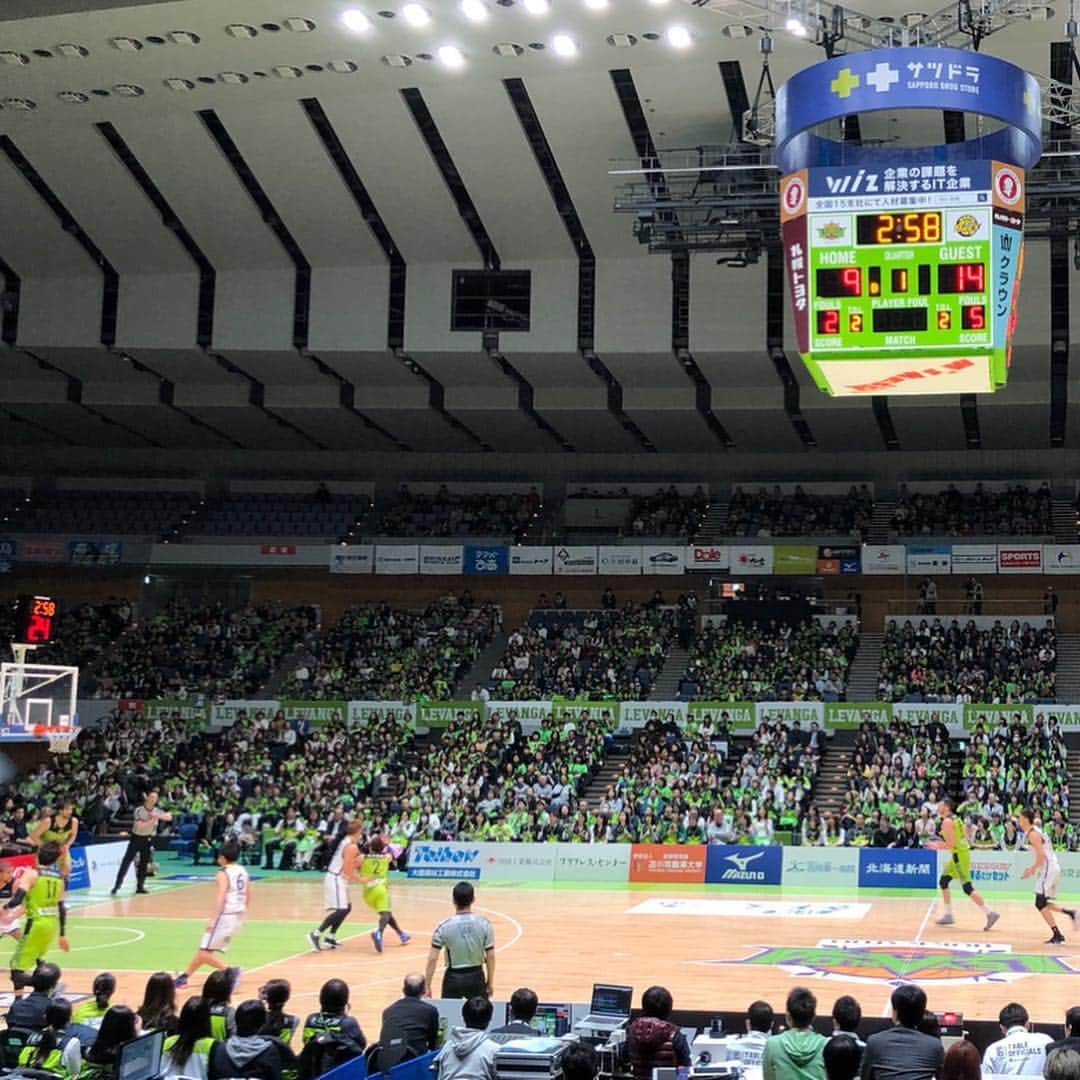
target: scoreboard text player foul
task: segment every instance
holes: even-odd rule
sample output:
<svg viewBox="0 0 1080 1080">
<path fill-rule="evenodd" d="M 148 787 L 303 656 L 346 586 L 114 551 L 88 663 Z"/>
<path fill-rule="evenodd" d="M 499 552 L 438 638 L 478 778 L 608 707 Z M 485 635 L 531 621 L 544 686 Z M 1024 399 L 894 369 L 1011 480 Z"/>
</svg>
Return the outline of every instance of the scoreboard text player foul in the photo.
<svg viewBox="0 0 1080 1080">
<path fill-rule="evenodd" d="M 780 89 L 777 119 L 782 234 L 797 345 L 819 388 L 835 396 L 990 392 L 1006 384 L 1023 256 L 1024 167 L 1035 163 L 1040 153 L 1037 83 L 1026 72 L 995 58 L 948 49 L 890 49 L 846 56 L 806 69 Z M 849 114 L 884 109 L 951 109 L 980 113 L 1005 121 L 1007 126 L 986 137 L 937 147 L 875 149 L 838 143 L 811 133 L 813 125 Z"/>
</svg>

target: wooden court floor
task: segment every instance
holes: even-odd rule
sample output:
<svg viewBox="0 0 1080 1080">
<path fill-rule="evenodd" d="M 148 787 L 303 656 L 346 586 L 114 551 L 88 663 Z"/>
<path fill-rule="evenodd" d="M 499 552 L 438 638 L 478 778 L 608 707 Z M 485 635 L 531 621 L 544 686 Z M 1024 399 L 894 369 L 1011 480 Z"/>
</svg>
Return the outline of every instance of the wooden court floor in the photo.
<svg viewBox="0 0 1080 1080">
<path fill-rule="evenodd" d="M 841 901 L 779 893 L 726 892 L 678 887 L 540 888 L 478 884 L 477 908 L 493 921 L 497 945 L 496 998 L 506 999 L 517 986 L 530 986 L 546 1001 L 587 1001 L 593 981 L 618 981 L 634 985 L 636 1005 L 642 989 L 657 982 L 671 988 L 677 1008 L 742 1010 L 753 999 L 765 998 L 781 1013 L 788 989 L 801 983 L 812 987 L 824 1013 L 841 993 L 857 996 L 867 1016 L 886 1015 L 892 986 L 906 978 L 925 987 L 931 1008 L 961 1010 L 970 1018 L 995 1018 L 1003 1003 L 1024 1002 L 1033 1019 L 1060 1023 L 1066 1008 L 1080 1002 L 1080 982 L 1070 977 L 1080 970 L 1080 935 L 1062 918 L 1067 946 L 1044 945 L 1048 932 L 1029 900 L 987 898 L 1003 915 L 995 930 L 984 934 L 979 913 L 960 893 L 954 898 L 956 925 L 937 927 L 932 897 L 860 896 Z M 248 923 L 241 932 L 271 944 L 272 959 L 246 969 L 234 1003 L 254 994 L 267 978 L 286 977 L 293 983 L 292 1011 L 302 1014 L 314 1009 L 320 984 L 338 975 L 352 986 L 352 1010 L 371 1040 L 377 1037 L 380 1011 L 398 996 L 403 975 L 423 969 L 433 927 L 450 912 L 450 883 L 396 882 L 391 889 L 395 915 L 414 940 L 402 947 L 389 931 L 385 953 L 377 955 L 364 928 L 370 928 L 369 912 L 356 897 L 351 922 L 353 937 L 337 952 L 311 952 L 303 937 L 321 917 L 321 879 L 314 876 L 254 883 Z M 94 972 L 110 967 L 121 981 L 116 1000 L 137 1004 L 148 973 L 190 952 L 213 899 L 213 884 L 195 883 L 146 895 L 99 901 L 80 907 L 70 918 L 69 932 L 75 952 L 58 957 L 71 991 L 89 990 Z M 115 919 L 116 932 L 142 934 L 137 945 L 123 949 L 123 968 L 111 967 L 108 947 L 84 944 Z M 240 935 L 233 953 L 243 951 Z"/>
</svg>

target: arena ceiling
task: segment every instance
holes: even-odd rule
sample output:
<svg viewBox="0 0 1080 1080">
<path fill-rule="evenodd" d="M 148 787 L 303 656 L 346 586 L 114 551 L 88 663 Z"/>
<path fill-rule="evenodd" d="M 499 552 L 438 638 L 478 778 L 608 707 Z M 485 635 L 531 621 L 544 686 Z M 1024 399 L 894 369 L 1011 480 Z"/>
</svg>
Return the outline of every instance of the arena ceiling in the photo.
<svg viewBox="0 0 1080 1080">
<path fill-rule="evenodd" d="M 649 255 L 632 234 L 632 220 L 615 214 L 611 161 L 639 158 L 643 148 L 726 144 L 736 131 L 730 103 L 754 92 L 760 68 L 757 33 L 738 34 L 764 16 L 737 2 L 612 0 L 600 11 L 579 0 L 551 0 L 547 15 L 529 14 L 523 0 L 486 0 L 487 20 L 471 23 L 454 0 L 424 0 L 432 21 L 419 29 L 401 17 L 399 1 L 158 0 L 125 6 L 110 0 L 4 0 L 0 13 L 0 267 L 5 286 L 0 381 L 0 440 L 11 463 L 28 468 L 43 449 L 142 451 L 378 451 L 699 455 L 711 452 L 1022 450 L 1080 444 L 1076 363 L 1051 365 L 1049 243 L 1028 244 L 1013 369 L 1007 389 L 991 397 L 833 401 L 815 390 L 787 333 L 783 353 L 767 348 L 765 261 L 737 270 L 695 254 L 681 283 L 668 256 Z M 532 271 L 532 329 L 490 338 L 449 330 L 451 271 L 486 265 Z M 1060 5 L 1050 18 L 1014 21 L 981 47 L 1045 76 L 1067 13 Z M 812 45 L 778 32 L 772 66 L 777 82 L 824 55 Z M 865 0 L 867 14 L 902 18 L 909 6 L 896 0 Z M 365 11 L 372 27 L 356 34 L 341 23 L 346 6 Z M 862 137 L 891 139 L 897 119 L 882 115 Z M 674 23 L 690 30 L 691 46 L 675 50 L 664 37 Z M 437 57 L 443 44 L 459 49 L 465 66 L 450 70 Z M 554 34 L 570 36 L 579 51 L 570 59 L 552 51 Z M 581 268 L 595 265 L 594 296 Z"/>
</svg>

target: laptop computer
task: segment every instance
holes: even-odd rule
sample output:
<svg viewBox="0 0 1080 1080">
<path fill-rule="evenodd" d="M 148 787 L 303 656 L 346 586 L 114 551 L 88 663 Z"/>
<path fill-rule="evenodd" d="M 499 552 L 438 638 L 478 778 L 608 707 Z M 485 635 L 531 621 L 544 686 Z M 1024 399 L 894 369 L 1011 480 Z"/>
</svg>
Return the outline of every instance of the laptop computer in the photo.
<svg viewBox="0 0 1080 1080">
<path fill-rule="evenodd" d="M 612 984 L 594 984 L 593 988 L 589 1014 L 581 1021 L 579 1026 L 599 1030 L 613 1031 L 624 1025 L 629 1019 L 633 992 L 632 987 Z"/>
<path fill-rule="evenodd" d="M 120 1049 L 117 1067 L 117 1080 L 153 1080 L 161 1075 L 161 1068 L 165 1031 L 156 1030 L 122 1045 Z"/>
</svg>

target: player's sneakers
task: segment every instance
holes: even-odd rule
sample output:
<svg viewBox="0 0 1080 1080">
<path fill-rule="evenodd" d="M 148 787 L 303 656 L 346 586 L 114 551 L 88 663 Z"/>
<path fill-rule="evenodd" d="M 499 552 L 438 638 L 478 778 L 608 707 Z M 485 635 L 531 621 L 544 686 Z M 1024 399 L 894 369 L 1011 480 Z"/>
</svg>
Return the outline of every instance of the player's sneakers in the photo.
<svg viewBox="0 0 1080 1080">
<path fill-rule="evenodd" d="M 951 912 L 947 912 L 935 921 L 936 925 L 944 926 L 953 925 L 954 923 L 954 918 Z"/>
<path fill-rule="evenodd" d="M 1059 945 L 1065 943 L 1065 939 L 1058 928 L 1055 926 L 1051 938 L 1046 941 L 1046 944 L 1051 945 Z"/>
<path fill-rule="evenodd" d="M 411 935 L 406 932 L 402 931 L 399 934 L 400 943 L 403 945 L 407 944 L 411 939 Z"/>
<path fill-rule="evenodd" d="M 1071 921 L 1074 929 L 1080 928 L 1080 921 L 1078 921 L 1078 914 L 1076 909 L 1063 909 L 1064 913 Z"/>
<path fill-rule="evenodd" d="M 186 973 L 180 973 L 174 979 L 174 985 L 177 990 L 187 987 L 188 983 L 188 977 Z"/>
<path fill-rule="evenodd" d="M 307 939 L 315 951 L 322 951 L 322 946 L 318 931 L 313 930 L 307 934 Z"/>
<path fill-rule="evenodd" d="M 1000 918 L 1000 913 L 992 911 L 987 911 L 986 922 L 984 927 L 984 931 L 990 931 Z"/>
<path fill-rule="evenodd" d="M 338 949 L 342 947 L 341 943 L 334 936 L 328 936 L 323 943 L 328 949 Z"/>
<path fill-rule="evenodd" d="M 383 936 L 381 931 L 377 930 L 371 932 L 371 936 L 375 949 L 377 953 L 382 953 L 383 949 Z"/>
<path fill-rule="evenodd" d="M 115 897 L 118 893 L 118 888 L 114 888 L 110 891 L 109 895 Z"/>
<path fill-rule="evenodd" d="M 230 991 L 234 993 L 240 981 L 242 974 L 242 969 L 237 966 L 227 967 L 226 970 L 230 980 Z"/>
</svg>

